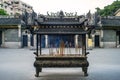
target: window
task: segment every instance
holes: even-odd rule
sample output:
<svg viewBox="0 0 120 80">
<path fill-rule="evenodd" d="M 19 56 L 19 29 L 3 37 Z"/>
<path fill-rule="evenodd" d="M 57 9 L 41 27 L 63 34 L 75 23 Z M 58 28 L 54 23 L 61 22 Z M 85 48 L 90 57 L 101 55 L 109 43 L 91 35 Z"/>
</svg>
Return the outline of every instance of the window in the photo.
<svg viewBox="0 0 120 80">
<path fill-rule="evenodd" d="M 7 6 L 4 7 L 7 8 Z"/>
<path fill-rule="evenodd" d="M 14 2 L 15 4 L 19 4 L 19 2 Z"/>
<path fill-rule="evenodd" d="M 10 3 L 13 4 L 13 2 Z"/>
<path fill-rule="evenodd" d="M 3 7 L 3 4 L 1 4 L 0 3 L 1 7 Z"/>
<path fill-rule="evenodd" d="M 13 10 L 13 8 L 10 9 Z"/>
<path fill-rule="evenodd" d="M 9 13 L 12 15 L 13 15 L 13 13 Z"/>
</svg>

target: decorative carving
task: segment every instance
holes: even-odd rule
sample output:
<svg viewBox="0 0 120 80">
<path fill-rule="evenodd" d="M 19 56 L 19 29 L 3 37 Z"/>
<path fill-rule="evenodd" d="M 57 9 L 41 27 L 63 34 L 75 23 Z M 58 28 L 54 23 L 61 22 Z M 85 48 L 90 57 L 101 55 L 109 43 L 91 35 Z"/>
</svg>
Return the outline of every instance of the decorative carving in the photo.
<svg viewBox="0 0 120 80">
<path fill-rule="evenodd" d="M 77 16 L 77 12 L 73 13 L 74 12 L 67 13 L 69 12 L 63 12 L 62 9 L 59 13 L 59 11 L 55 13 L 56 12 L 50 12 L 50 14 L 47 10 L 47 16 L 56 17 L 64 17 L 65 16 L 70 17 Z"/>
</svg>

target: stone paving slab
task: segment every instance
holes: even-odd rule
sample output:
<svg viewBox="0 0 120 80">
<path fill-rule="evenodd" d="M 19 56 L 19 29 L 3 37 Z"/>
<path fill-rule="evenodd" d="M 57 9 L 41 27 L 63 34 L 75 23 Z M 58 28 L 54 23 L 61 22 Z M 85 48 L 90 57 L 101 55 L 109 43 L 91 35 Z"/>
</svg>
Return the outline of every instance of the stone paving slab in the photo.
<svg viewBox="0 0 120 80">
<path fill-rule="evenodd" d="M 116 48 L 106 49 L 99 49 L 87 50 L 91 53 L 88 55 L 88 59 L 90 64 L 88 71 L 89 76 L 88 77 L 84 77 L 81 68 L 43 68 L 43 70 L 40 74 L 40 77 L 36 78 L 35 76 L 34 78 L 35 71 L 35 67 L 34 69 L 33 65 L 35 58 L 34 60 L 35 55 L 33 54 L 34 50 L 24 49 L 7 49 L 1 48 L 0 51 L 0 80 L 120 80 L 120 50 L 119 48 L 115 49 Z"/>
</svg>

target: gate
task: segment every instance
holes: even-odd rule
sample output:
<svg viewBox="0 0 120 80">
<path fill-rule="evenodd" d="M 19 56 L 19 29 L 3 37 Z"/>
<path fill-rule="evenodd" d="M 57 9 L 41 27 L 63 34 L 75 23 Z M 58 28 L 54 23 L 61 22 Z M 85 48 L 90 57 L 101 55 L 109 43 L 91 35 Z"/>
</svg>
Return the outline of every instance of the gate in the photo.
<svg viewBox="0 0 120 80">
<path fill-rule="evenodd" d="M 99 47 L 100 43 L 99 45 L 99 35 L 95 35 L 95 47 Z"/>
<path fill-rule="evenodd" d="M 28 36 L 27 35 L 23 35 L 22 46 L 23 47 L 27 47 L 28 45 Z"/>
<path fill-rule="evenodd" d="M 120 43 L 120 30 L 119 32 L 119 45 Z"/>
</svg>

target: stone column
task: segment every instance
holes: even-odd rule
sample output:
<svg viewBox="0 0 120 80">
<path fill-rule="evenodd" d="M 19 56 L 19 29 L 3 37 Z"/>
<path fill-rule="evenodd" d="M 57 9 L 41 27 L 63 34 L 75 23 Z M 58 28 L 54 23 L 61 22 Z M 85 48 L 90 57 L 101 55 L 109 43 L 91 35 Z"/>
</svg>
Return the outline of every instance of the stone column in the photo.
<svg viewBox="0 0 120 80">
<path fill-rule="evenodd" d="M 78 53 L 78 45 L 79 47 L 78 42 L 78 36 L 80 35 L 75 35 L 75 51 L 77 55 Z"/>
<path fill-rule="evenodd" d="M 3 34 L 5 34 L 3 30 L 2 33 L 2 45 L 0 46 L 5 47 L 5 35 Z"/>
<path fill-rule="evenodd" d="M 18 25 L 18 32 L 19 44 L 18 44 L 20 48 L 21 46 L 21 25 Z"/>
<path fill-rule="evenodd" d="M 30 45 L 31 43 L 30 44 L 31 39 L 30 41 L 31 37 L 30 34 L 26 34 L 28 35 L 28 47 L 32 46 Z"/>
<path fill-rule="evenodd" d="M 92 34 L 92 48 L 96 47 L 95 46 L 95 36 L 96 35 Z"/>
<path fill-rule="evenodd" d="M 18 36 L 20 39 L 21 35 L 21 25 L 18 25 Z"/>
<path fill-rule="evenodd" d="M 100 30 L 100 47 L 103 47 L 103 30 Z"/>
<path fill-rule="evenodd" d="M 48 35 L 45 35 L 45 48 L 48 48 Z"/>
<path fill-rule="evenodd" d="M 75 46 L 78 46 L 78 35 L 75 35 Z"/>
<path fill-rule="evenodd" d="M 86 34 L 86 50 L 88 47 L 88 34 Z"/>
<path fill-rule="evenodd" d="M 35 34 L 33 40 L 34 38 L 34 46 L 36 49 L 36 43 L 37 45 L 36 41 L 37 39 Z"/>
<path fill-rule="evenodd" d="M 34 34 L 33 37 L 34 41 L 33 39 L 34 43 L 34 48 L 36 48 L 37 42 L 37 34 Z M 34 30 L 38 29 L 37 28 L 37 26 L 34 26 Z"/>
</svg>

